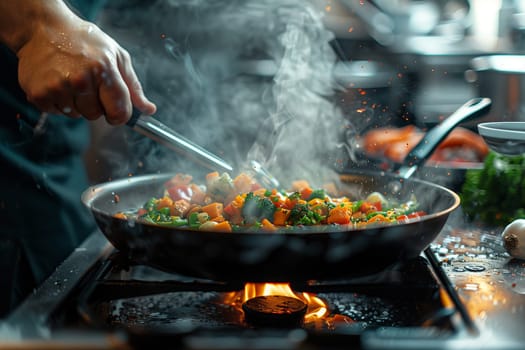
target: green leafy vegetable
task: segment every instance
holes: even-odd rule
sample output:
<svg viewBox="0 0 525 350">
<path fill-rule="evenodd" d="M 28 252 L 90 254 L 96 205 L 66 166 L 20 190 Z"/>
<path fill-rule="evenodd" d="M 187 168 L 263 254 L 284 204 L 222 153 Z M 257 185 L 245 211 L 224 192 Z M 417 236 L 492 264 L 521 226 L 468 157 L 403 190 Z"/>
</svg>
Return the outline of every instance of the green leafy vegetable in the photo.
<svg viewBox="0 0 525 350">
<path fill-rule="evenodd" d="M 493 225 L 505 225 L 518 218 L 525 218 L 525 158 L 522 156 L 506 156 L 491 151 L 486 157 L 483 169 L 470 169 L 466 172 L 465 181 L 461 189 L 460 195 L 464 212 L 471 220 L 478 219 L 486 223 Z"/>
</svg>

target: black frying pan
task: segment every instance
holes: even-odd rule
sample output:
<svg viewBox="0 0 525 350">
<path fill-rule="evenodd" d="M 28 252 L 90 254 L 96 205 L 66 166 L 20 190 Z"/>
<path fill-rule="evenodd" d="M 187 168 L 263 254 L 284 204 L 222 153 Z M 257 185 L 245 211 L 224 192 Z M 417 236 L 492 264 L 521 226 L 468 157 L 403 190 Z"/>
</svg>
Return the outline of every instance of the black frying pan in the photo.
<svg viewBox="0 0 525 350">
<path fill-rule="evenodd" d="M 115 247 L 126 254 L 134 262 L 146 264 L 166 271 L 219 281 L 272 282 L 303 281 L 313 279 L 329 279 L 358 276 L 377 272 L 396 262 L 418 256 L 437 236 L 446 222 L 450 213 L 459 206 L 460 200 L 457 194 L 447 188 L 425 181 L 409 178 L 417 164 L 408 161 L 398 174 L 361 171 L 341 175 L 341 192 L 353 198 L 362 199 L 372 192 L 380 192 L 389 199 L 405 202 L 415 195 L 422 208 L 428 215 L 402 223 L 357 229 L 350 229 L 337 226 L 321 226 L 307 227 L 297 231 L 272 233 L 254 232 L 223 233 L 164 227 L 135 221 L 115 218 L 115 213 L 141 207 L 150 197 L 162 195 L 164 182 L 175 174 L 138 176 L 109 182 L 90 187 L 82 194 L 82 201 L 92 212 L 101 230 Z M 469 110 L 465 117 L 487 105 L 480 105 L 478 109 Z"/>
<path fill-rule="evenodd" d="M 163 183 L 174 174 L 138 176 L 90 187 L 83 195 L 82 200 L 92 211 L 99 226 L 110 242 L 118 249 L 128 254 L 131 261 L 142 263 L 170 272 L 223 281 L 268 282 L 337 278 L 368 274 L 379 271 L 397 261 L 418 256 L 440 232 L 449 215 L 459 204 L 459 197 L 453 192 L 443 187 L 418 180 L 401 180 L 396 175 L 372 173 L 346 174 L 341 176 L 344 190 L 355 198 L 365 198 L 368 193 L 378 191 L 398 200 L 405 201 L 414 193 L 428 214 L 420 219 L 394 225 L 352 230 L 337 230 L 337 226 L 311 227 L 298 232 L 274 233 L 228 233 L 197 231 L 186 229 L 170 228 L 114 218 L 114 213 L 140 207 L 152 196 L 160 196 L 163 192 Z"/>
</svg>

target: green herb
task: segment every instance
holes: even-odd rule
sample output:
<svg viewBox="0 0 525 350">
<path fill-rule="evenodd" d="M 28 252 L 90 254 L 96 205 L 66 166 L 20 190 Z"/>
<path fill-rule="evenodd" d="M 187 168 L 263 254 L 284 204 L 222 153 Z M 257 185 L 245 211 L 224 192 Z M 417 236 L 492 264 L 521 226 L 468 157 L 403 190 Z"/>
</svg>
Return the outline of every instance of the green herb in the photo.
<svg viewBox="0 0 525 350">
<path fill-rule="evenodd" d="M 189 227 L 193 228 L 197 228 L 200 227 L 201 223 L 199 219 L 198 214 L 197 212 L 192 212 L 188 217 L 188 223 Z"/>
<path fill-rule="evenodd" d="M 288 197 L 290 200 L 294 200 L 301 199 L 301 194 L 298 192 L 295 192 L 291 193 L 292 194 L 288 195 Z"/>
<path fill-rule="evenodd" d="M 462 188 L 460 194 L 463 211 L 471 220 L 478 219 L 486 223 L 494 225 L 505 225 L 518 218 L 525 218 L 525 159 L 522 155 L 516 156 L 506 156 L 491 151 L 486 157 L 483 169 L 471 169 L 467 170 Z"/>
</svg>

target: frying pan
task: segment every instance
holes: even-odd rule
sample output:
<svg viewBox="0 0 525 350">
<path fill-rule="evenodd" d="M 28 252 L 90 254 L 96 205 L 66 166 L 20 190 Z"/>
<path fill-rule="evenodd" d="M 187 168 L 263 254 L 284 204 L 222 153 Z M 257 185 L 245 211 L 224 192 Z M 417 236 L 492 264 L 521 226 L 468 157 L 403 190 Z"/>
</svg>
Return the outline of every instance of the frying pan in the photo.
<svg viewBox="0 0 525 350">
<path fill-rule="evenodd" d="M 219 281 L 262 282 L 286 282 L 325 279 L 348 278 L 376 273 L 395 263 L 418 256 L 433 241 L 447 221 L 449 214 L 459 206 L 460 200 L 457 194 L 443 186 L 410 177 L 415 163 L 408 162 L 399 174 L 371 171 L 360 171 L 340 175 L 340 191 L 351 198 L 362 199 L 372 192 L 381 192 L 387 199 L 403 202 L 410 200 L 414 194 L 427 215 L 400 223 L 353 229 L 343 226 L 332 225 L 304 227 L 293 231 L 271 233 L 246 231 L 229 233 L 202 231 L 161 226 L 113 217 L 115 213 L 140 207 L 153 196 L 162 196 L 164 183 L 175 174 L 145 175 L 107 182 L 89 187 L 82 195 L 82 201 L 91 211 L 101 230 L 112 244 L 133 262 L 147 265 L 169 272 Z M 484 106 L 480 106 L 466 114 L 474 112 Z"/>
</svg>

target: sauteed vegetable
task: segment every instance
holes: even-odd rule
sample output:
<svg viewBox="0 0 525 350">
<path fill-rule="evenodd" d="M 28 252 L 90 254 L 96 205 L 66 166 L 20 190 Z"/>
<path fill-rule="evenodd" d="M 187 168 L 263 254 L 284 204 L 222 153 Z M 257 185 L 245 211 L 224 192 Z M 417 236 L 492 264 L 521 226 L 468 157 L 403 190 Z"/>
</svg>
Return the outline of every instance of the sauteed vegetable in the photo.
<svg viewBox="0 0 525 350">
<path fill-rule="evenodd" d="M 249 175 L 242 173 L 233 179 L 226 173 L 213 172 L 206 175 L 206 185 L 195 184 L 191 175 L 179 173 L 164 184 L 165 189 L 162 197 L 153 197 L 137 210 L 130 212 L 118 212 L 115 217 L 125 219 L 134 219 L 153 224 L 177 227 L 182 226 L 202 230 L 229 232 L 240 230 L 261 230 L 270 232 L 293 227 L 319 225 L 345 225 L 353 227 L 360 227 L 371 224 L 400 222 L 425 215 L 424 211 L 418 210 L 418 204 L 415 199 L 402 203 L 391 203 L 384 196 L 377 192 L 369 194 L 366 198 L 356 199 L 337 195 L 334 186 L 316 189 L 312 188 L 308 182 L 302 180 L 294 181 L 289 192 L 263 188 Z"/>
</svg>

